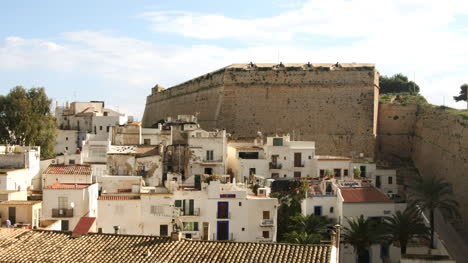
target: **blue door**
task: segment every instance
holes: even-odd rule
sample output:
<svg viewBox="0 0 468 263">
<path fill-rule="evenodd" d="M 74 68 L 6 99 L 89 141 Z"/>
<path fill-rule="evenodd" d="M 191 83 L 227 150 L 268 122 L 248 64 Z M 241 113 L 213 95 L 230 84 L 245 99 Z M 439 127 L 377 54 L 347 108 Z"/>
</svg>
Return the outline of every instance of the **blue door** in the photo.
<svg viewBox="0 0 468 263">
<path fill-rule="evenodd" d="M 229 240 L 229 221 L 218 221 L 217 224 L 217 240 Z"/>
</svg>

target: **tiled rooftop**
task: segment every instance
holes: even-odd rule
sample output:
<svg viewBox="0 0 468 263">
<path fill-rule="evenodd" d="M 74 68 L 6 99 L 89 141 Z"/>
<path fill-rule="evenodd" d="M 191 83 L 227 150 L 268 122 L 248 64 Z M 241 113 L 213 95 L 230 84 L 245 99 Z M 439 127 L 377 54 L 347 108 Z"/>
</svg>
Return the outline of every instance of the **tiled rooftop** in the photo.
<svg viewBox="0 0 468 263">
<path fill-rule="evenodd" d="M 56 182 L 55 184 L 44 187 L 44 189 L 83 189 L 88 187 L 92 184 L 67 184 Z"/>
<path fill-rule="evenodd" d="M 78 175 L 90 175 L 92 174 L 92 170 L 91 166 L 85 165 L 49 165 L 49 167 L 42 173 L 47 174 L 59 174 Z"/>
<path fill-rule="evenodd" d="M 79 221 L 75 227 L 72 233 L 72 236 L 83 235 L 81 234 L 86 234 L 89 232 L 96 221 L 96 217 L 81 217 Z"/>
<path fill-rule="evenodd" d="M 127 196 L 109 195 L 104 195 L 106 196 L 101 196 L 97 199 L 100 200 L 139 200 L 140 198 L 140 196 Z"/>
<path fill-rule="evenodd" d="M 51 231 L 28 231 L 15 238 L 3 238 L 0 231 L 0 262 L 165 262 L 169 263 L 176 262 L 192 263 L 215 262 L 219 263 L 240 262 L 270 262 L 321 263 L 330 262 L 332 246 L 324 245 L 306 245 L 234 242 L 200 241 L 189 240 L 171 241 L 167 238 L 148 236 L 139 236 L 91 233 L 77 238 L 72 238 L 70 233 Z"/>
<path fill-rule="evenodd" d="M 355 188 L 340 188 L 341 194 L 343 197 L 345 203 L 358 203 L 362 202 L 373 203 L 392 202 L 392 200 L 387 196 L 375 188 L 373 187 L 357 187 Z"/>
</svg>

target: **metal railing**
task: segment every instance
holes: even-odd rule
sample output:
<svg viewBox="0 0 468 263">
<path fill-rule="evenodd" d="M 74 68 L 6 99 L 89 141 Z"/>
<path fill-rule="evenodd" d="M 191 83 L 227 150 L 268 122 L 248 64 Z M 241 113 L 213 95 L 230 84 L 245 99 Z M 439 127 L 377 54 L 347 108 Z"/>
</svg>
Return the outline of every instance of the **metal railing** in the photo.
<svg viewBox="0 0 468 263">
<path fill-rule="evenodd" d="M 230 219 L 231 217 L 231 213 L 229 212 L 228 211 L 227 215 L 219 215 L 221 214 L 217 213 L 217 219 Z"/>
<path fill-rule="evenodd" d="M 192 211 L 189 211 L 187 208 L 186 211 L 180 210 L 179 211 L 179 216 L 200 216 L 200 208 L 197 208 Z"/>
<path fill-rule="evenodd" d="M 72 217 L 74 216 L 73 209 L 74 208 L 64 209 L 53 208 L 52 211 L 52 217 Z"/>
<path fill-rule="evenodd" d="M 267 238 L 263 237 L 257 237 L 256 240 L 258 242 L 273 242 L 273 238 L 271 237 Z"/>
<path fill-rule="evenodd" d="M 269 169 L 282 169 L 282 164 L 270 162 L 269 165 Z"/>
<path fill-rule="evenodd" d="M 260 225 L 263 226 L 274 226 L 274 220 L 272 219 L 262 219 Z"/>
</svg>

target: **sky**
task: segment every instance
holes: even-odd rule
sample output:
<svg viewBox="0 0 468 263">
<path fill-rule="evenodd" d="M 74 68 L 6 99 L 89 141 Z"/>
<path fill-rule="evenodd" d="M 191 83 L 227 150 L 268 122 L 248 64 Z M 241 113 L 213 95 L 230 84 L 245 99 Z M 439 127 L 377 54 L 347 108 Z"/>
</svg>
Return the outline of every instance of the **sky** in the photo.
<svg viewBox="0 0 468 263">
<path fill-rule="evenodd" d="M 77 1 L 48 0 L 38 1 L 15 0 L 11 1 L 0 1 L 0 94 L 6 94 L 11 88 L 20 85 L 26 88 L 45 87 L 48 96 L 61 105 L 66 101 L 104 100 L 108 106 L 141 119 L 147 96 L 155 84 L 168 87 L 234 63 L 337 63 L 374 63 L 381 75 L 405 74 L 421 86 L 421 92 L 431 103 L 466 109 L 466 102 L 455 103 L 452 97 L 459 94 L 461 84 L 468 83 L 468 1 L 464 0 L 304 0 L 168 1 L 81 0 Z"/>
</svg>

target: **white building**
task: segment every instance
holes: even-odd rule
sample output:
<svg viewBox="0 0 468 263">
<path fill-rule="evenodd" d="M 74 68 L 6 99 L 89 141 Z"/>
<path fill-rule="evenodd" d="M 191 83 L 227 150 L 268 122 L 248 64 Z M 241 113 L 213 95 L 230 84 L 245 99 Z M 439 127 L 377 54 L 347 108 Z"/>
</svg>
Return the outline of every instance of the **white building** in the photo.
<svg viewBox="0 0 468 263">
<path fill-rule="evenodd" d="M 212 181 L 208 184 L 203 184 L 202 190 L 196 190 L 192 188 L 174 188 L 181 189 L 170 192 L 165 188 L 154 188 L 150 190 L 142 190 L 141 194 L 129 193 L 125 194 L 121 193 L 103 194 L 99 197 L 99 210 L 97 226 L 107 233 L 115 232 L 114 226 L 118 226 L 119 232 L 123 234 L 136 234 L 166 236 L 175 231 L 180 231 L 185 238 L 190 238 L 208 240 L 227 240 L 265 242 L 274 242 L 276 238 L 277 199 L 264 196 L 249 195 L 246 188 L 229 183 L 222 183 L 218 181 Z"/>
<path fill-rule="evenodd" d="M 0 169 L 7 169 L 10 173 L 17 169 L 26 169 L 27 179 L 26 185 L 23 185 L 23 183 L 18 183 L 24 191 L 29 187 L 34 190 L 35 189 L 39 190 L 41 186 L 40 171 L 40 147 L 24 146 L 18 146 L 0 145 Z M 13 188 L 6 189 L 4 185 L 4 190 L 17 190 L 17 187 Z M 24 174 L 24 171 L 20 172 Z"/>
<path fill-rule="evenodd" d="M 98 184 L 64 184 L 56 182 L 55 184 L 44 187 L 43 192 L 42 219 L 47 220 L 61 220 L 61 230 L 73 230 L 81 217 L 96 217 L 97 212 Z"/>
<path fill-rule="evenodd" d="M 42 173 L 43 179 L 43 185 L 44 187 L 52 185 L 56 183 L 71 184 L 93 184 L 93 179 L 92 168 L 88 165 L 68 165 L 52 164 Z"/>
</svg>

